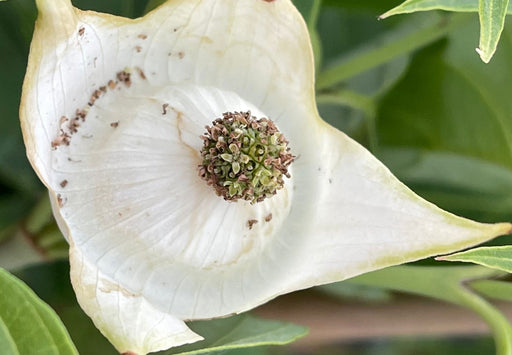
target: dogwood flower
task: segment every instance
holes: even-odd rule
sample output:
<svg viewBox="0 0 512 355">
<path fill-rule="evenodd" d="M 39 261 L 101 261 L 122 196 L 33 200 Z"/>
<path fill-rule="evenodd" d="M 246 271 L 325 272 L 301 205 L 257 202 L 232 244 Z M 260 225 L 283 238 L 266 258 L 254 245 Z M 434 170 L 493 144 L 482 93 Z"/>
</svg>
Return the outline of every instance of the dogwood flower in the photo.
<svg viewBox="0 0 512 355">
<path fill-rule="evenodd" d="M 481 224 L 452 215 L 417 197 L 364 148 L 320 119 L 315 104 L 313 57 L 306 26 L 290 0 L 170 0 L 142 18 L 133 20 L 74 8 L 69 0 L 36 0 L 39 11 L 24 85 L 20 114 L 28 158 L 50 193 L 54 214 L 70 246 L 71 279 L 81 307 L 119 351 L 142 354 L 200 340 L 183 321 L 212 318 L 243 312 L 284 293 L 344 279 L 379 268 L 458 250 L 511 231 L 511 224 Z"/>
</svg>

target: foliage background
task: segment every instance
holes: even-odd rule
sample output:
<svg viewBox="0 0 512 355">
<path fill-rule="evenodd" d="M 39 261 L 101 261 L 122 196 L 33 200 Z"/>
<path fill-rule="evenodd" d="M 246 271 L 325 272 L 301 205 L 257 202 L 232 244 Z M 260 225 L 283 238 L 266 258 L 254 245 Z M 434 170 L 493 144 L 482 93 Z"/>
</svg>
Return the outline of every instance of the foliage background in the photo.
<svg viewBox="0 0 512 355">
<path fill-rule="evenodd" d="M 295 0 L 312 32 L 317 58 L 317 97 L 322 117 L 367 147 L 404 182 L 421 196 L 454 213 L 485 222 L 510 220 L 512 205 L 512 99 L 512 26 L 505 27 L 499 48 L 490 64 L 483 64 L 473 49 L 478 45 L 478 15 L 441 12 L 428 12 L 377 20 L 378 15 L 399 4 L 398 0 L 324 0 L 318 8 L 316 0 Z M 14 272 L 55 309 L 67 327 L 80 353 L 115 354 L 110 344 L 100 336 L 90 321 L 77 306 L 69 283 L 67 261 L 54 261 L 66 257 L 67 247 L 51 217 L 45 190 L 26 160 L 19 124 L 18 111 L 21 89 L 36 12 L 34 0 L 11 0 L 0 3 L 0 266 Z M 345 345 L 323 349 L 321 353 L 380 354 L 491 353 L 493 348 L 491 338 L 444 342 L 425 340 L 421 345 L 408 340 L 378 340 L 370 343 Z M 74 0 L 74 6 L 131 17 L 142 15 L 149 3 L 145 0 Z M 287 354 L 287 348 L 259 348 L 250 354 Z M 510 244 L 510 237 L 501 237 L 494 244 Z M 431 260 L 421 263 L 430 265 L 435 263 Z"/>
</svg>

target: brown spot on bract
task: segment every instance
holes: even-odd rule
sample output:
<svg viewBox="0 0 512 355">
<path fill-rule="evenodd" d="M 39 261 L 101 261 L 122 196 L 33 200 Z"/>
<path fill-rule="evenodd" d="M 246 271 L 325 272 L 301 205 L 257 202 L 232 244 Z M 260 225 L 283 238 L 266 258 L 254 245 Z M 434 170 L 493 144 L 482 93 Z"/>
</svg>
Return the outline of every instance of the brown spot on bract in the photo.
<svg viewBox="0 0 512 355">
<path fill-rule="evenodd" d="M 255 219 L 252 219 L 247 221 L 247 225 L 250 230 L 253 228 L 254 224 L 255 224 L 259 222 Z"/>
<path fill-rule="evenodd" d="M 142 78 L 140 79 L 146 80 L 146 76 L 144 72 L 140 67 L 136 67 L 137 72 L 138 72 L 140 77 Z"/>
<path fill-rule="evenodd" d="M 136 52 L 140 53 L 142 51 L 142 47 L 140 46 L 136 46 L 135 48 Z"/>
<path fill-rule="evenodd" d="M 68 182 L 67 180 L 64 180 L 60 182 L 60 186 L 63 188 L 65 188 L 67 186 Z"/>
<path fill-rule="evenodd" d="M 59 206 L 59 207 L 63 207 L 63 199 L 61 195 L 59 194 L 57 194 L 57 202 Z"/>
<path fill-rule="evenodd" d="M 265 218 L 265 222 L 270 222 L 272 219 L 272 213 L 269 213 Z"/>
<path fill-rule="evenodd" d="M 178 55 L 179 59 L 183 59 L 185 55 L 185 53 L 181 51 L 177 53 L 179 54 Z"/>
<path fill-rule="evenodd" d="M 163 109 L 162 115 L 166 115 L 167 113 L 167 109 L 169 105 L 169 104 L 166 103 L 162 105 L 162 111 Z"/>
<path fill-rule="evenodd" d="M 80 27 L 78 31 L 79 36 L 83 36 L 84 32 L 85 32 L 85 28 L 84 27 Z"/>
<path fill-rule="evenodd" d="M 117 84 L 114 80 L 109 80 L 108 84 L 107 84 L 110 89 L 112 90 L 116 88 Z"/>
<path fill-rule="evenodd" d="M 119 121 L 114 122 L 110 123 L 110 126 L 114 128 L 117 128 L 119 125 Z"/>
<path fill-rule="evenodd" d="M 117 77 L 118 81 L 123 83 L 128 87 L 132 86 L 131 85 L 131 74 L 123 70 L 123 71 L 117 73 Z"/>
<path fill-rule="evenodd" d="M 147 39 L 147 35 L 143 34 L 139 34 L 138 37 L 139 38 L 144 40 Z"/>
</svg>

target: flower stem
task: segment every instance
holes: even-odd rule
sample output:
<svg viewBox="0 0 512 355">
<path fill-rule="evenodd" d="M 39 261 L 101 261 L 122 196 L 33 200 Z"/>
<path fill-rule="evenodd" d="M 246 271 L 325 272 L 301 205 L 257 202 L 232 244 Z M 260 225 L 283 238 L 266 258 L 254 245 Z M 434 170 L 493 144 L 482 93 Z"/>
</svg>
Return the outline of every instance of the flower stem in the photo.
<svg viewBox="0 0 512 355">
<path fill-rule="evenodd" d="M 491 304 L 476 294 L 462 287 L 459 290 L 460 304 L 465 306 L 481 316 L 486 322 L 491 329 L 495 342 L 497 355 L 503 355 L 512 354 L 512 328 L 506 317 L 497 309 Z"/>
</svg>

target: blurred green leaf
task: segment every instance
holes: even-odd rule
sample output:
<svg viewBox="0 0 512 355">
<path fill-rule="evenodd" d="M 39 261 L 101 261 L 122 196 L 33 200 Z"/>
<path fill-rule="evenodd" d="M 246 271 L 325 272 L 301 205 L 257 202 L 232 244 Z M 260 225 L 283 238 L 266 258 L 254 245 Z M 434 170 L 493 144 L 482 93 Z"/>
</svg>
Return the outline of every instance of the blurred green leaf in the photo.
<svg viewBox="0 0 512 355">
<path fill-rule="evenodd" d="M 504 315 L 496 308 L 463 285 L 465 281 L 490 278 L 504 275 L 504 273 L 478 266 L 462 267 L 429 267 L 397 266 L 362 275 L 346 281 L 360 285 L 381 287 L 387 290 L 393 290 L 416 294 L 435 298 L 446 301 L 471 309 L 482 317 L 488 324 L 494 335 L 498 355 L 512 354 L 512 326 Z"/>
<path fill-rule="evenodd" d="M 337 62 L 332 64 L 319 74 L 317 80 L 317 89 L 322 90 L 338 84 L 354 76 L 364 72 L 409 53 L 441 38 L 451 31 L 467 21 L 467 17 L 461 15 L 448 18 L 434 15 L 433 16 L 417 18 L 405 22 L 398 27 L 382 35 L 378 39 L 364 45 L 356 50 L 339 58 Z"/>
<path fill-rule="evenodd" d="M 470 287 L 476 291 L 490 298 L 507 301 L 512 301 L 512 283 L 510 282 L 495 280 L 477 280 L 469 283 Z"/>
<path fill-rule="evenodd" d="M 490 64 L 484 66 L 477 56 L 471 55 L 471 33 L 477 33 L 478 25 L 474 22 L 468 22 L 448 35 L 447 39 L 418 52 L 414 57 L 407 72 L 395 87 L 384 95 L 378 104 L 377 123 L 378 139 L 380 146 L 377 156 L 383 160 L 399 178 L 403 178 L 408 185 L 420 193 L 427 188 L 431 192 L 426 195 L 433 203 L 441 203 L 442 207 L 458 206 L 463 210 L 470 210 L 472 218 L 488 221 L 510 219 L 510 178 L 512 171 L 512 101 L 509 94 L 512 90 L 512 68 L 509 64 L 512 60 L 512 29 L 509 25 L 504 31 L 501 49 Z M 393 154 L 384 154 L 388 148 L 404 151 L 409 150 L 429 154 L 428 169 L 422 163 L 415 166 L 394 163 Z M 442 176 L 432 180 L 436 173 Z M 469 202 L 467 206 L 463 207 L 463 201 Z M 471 202 L 471 193 L 476 200 Z M 475 164 L 471 170 L 470 163 Z"/>
<path fill-rule="evenodd" d="M 342 0 L 344 1 L 336 0 L 324 0 L 324 3 L 332 7 L 341 7 L 347 9 L 355 10 L 360 11 L 366 11 L 375 15 L 374 18 L 376 18 L 378 14 L 386 10 L 397 4 L 397 0 L 384 0 L 372 1 L 350 0 Z"/>
<path fill-rule="evenodd" d="M 438 258 L 440 260 L 449 261 L 470 262 L 492 268 L 512 273 L 512 246 L 501 246 L 499 247 L 480 247 Z"/>
<path fill-rule="evenodd" d="M 147 3 L 146 7 L 144 11 L 144 13 L 147 13 L 151 11 L 159 6 L 165 2 L 167 0 L 149 0 Z"/>
<path fill-rule="evenodd" d="M 479 45 L 477 51 L 483 62 L 488 63 L 494 54 L 496 50 L 505 22 L 509 0 L 479 0 L 480 37 Z"/>
<path fill-rule="evenodd" d="M 390 148 L 384 147 L 379 150 L 379 158 L 384 161 L 389 168 L 398 174 L 401 180 L 427 199 L 436 202 L 440 207 L 471 218 L 497 222 L 509 219 L 512 208 L 512 195 L 504 192 L 512 191 L 512 170 L 496 163 L 466 155 L 439 150 L 420 149 L 412 147 L 403 147 Z"/>
<path fill-rule="evenodd" d="M 462 12 L 479 12 L 479 0 L 407 0 L 401 4 L 382 14 L 379 18 L 383 19 L 394 15 L 410 13 L 422 11 L 439 10 Z M 512 13 L 512 4 L 509 3 L 507 13 Z"/>
<path fill-rule="evenodd" d="M 161 354 L 205 354 L 218 351 L 223 351 L 231 349 L 244 348 L 266 345 L 281 345 L 290 343 L 307 334 L 307 328 L 293 324 L 276 321 L 260 319 L 249 315 L 244 314 L 227 318 L 207 321 L 200 321 L 187 323 L 193 331 L 203 336 L 205 340 L 173 349 Z"/>
<path fill-rule="evenodd" d="M 36 296 L 27 286 L 4 270 L 0 268 L 0 342 L 7 344 L 6 348 L 0 347 L 0 352 L 5 355 L 28 354 L 35 355 L 39 354 L 44 355 L 60 354 L 65 355 L 78 354 L 66 330 L 58 317 L 53 310 Z"/>
</svg>

